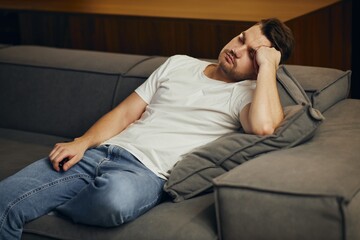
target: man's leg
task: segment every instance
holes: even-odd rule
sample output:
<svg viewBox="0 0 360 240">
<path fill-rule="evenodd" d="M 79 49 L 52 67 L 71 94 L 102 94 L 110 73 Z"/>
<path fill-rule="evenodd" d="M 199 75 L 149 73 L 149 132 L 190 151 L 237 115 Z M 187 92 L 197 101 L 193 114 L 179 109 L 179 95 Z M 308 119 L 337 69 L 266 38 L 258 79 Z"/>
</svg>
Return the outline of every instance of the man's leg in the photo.
<svg viewBox="0 0 360 240">
<path fill-rule="evenodd" d="M 60 213 L 69 217 L 75 222 L 92 225 L 108 227 L 117 226 L 134 219 L 156 205 L 161 199 L 164 180 L 155 175 L 133 156 L 124 149 L 110 145 L 108 160 L 102 162 L 99 166 L 96 178 L 74 198 L 57 208 Z"/>
<path fill-rule="evenodd" d="M 89 150 L 85 154 L 83 160 L 66 172 L 56 172 L 47 158 L 42 159 L 28 166 L 17 173 L 7 178 L 0 182 L 0 240 L 20 239 L 23 227 L 25 223 L 48 213 L 58 206 L 72 198 L 91 181 L 94 177 L 95 170 L 100 161 L 106 157 L 107 149 L 103 148 Z"/>
</svg>

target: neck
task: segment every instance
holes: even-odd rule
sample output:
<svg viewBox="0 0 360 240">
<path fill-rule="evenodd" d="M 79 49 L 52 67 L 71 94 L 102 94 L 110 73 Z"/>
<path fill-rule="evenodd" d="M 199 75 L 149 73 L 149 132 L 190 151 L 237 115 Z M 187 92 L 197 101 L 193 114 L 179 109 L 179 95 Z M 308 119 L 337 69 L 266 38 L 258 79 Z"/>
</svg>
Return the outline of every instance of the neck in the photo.
<svg viewBox="0 0 360 240">
<path fill-rule="evenodd" d="M 226 78 L 218 64 L 210 64 L 205 68 L 204 73 L 207 77 L 216 80 L 226 82 L 232 82 Z"/>
</svg>

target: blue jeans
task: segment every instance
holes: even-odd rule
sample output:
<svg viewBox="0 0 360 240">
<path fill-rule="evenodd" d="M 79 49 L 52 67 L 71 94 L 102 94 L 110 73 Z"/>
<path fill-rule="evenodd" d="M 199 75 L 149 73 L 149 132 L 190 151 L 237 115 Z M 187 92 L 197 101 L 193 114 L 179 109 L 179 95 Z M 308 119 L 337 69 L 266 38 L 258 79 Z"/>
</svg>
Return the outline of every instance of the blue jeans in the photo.
<svg viewBox="0 0 360 240">
<path fill-rule="evenodd" d="M 75 222 L 85 224 L 107 227 L 117 226 L 123 223 L 134 219 L 156 205 L 161 199 L 164 181 L 148 169 L 132 155 L 124 149 L 114 146 L 100 146 L 86 151 L 82 160 L 66 172 L 55 172 L 47 157 L 30 165 L 12 176 L 7 178 L 0 182 L 0 240 L 20 239 L 24 224 L 36 218 L 55 210 L 70 218 Z"/>
</svg>

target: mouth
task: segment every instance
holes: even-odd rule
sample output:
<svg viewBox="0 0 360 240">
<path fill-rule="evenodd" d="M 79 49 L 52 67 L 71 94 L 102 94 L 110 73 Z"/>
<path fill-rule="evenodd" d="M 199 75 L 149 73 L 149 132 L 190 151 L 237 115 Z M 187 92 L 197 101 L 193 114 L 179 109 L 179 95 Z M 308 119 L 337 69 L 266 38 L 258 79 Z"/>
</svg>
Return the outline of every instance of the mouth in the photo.
<svg viewBox="0 0 360 240">
<path fill-rule="evenodd" d="M 233 55 L 232 55 L 230 51 L 226 51 L 225 54 L 225 60 L 229 63 L 233 65 L 235 64 L 235 60 Z"/>
</svg>

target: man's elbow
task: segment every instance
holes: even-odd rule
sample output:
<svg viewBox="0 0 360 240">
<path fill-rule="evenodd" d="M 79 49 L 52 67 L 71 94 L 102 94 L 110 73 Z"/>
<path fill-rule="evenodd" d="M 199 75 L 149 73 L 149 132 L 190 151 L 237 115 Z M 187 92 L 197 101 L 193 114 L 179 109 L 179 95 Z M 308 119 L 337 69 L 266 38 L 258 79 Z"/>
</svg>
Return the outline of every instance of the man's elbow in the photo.
<svg viewBox="0 0 360 240">
<path fill-rule="evenodd" d="M 260 121 L 252 125 L 253 133 L 257 135 L 265 136 L 268 135 L 272 135 L 283 121 L 284 119 L 284 114 L 281 112 L 278 116 L 270 119 L 263 119 L 263 121 Z"/>
<path fill-rule="evenodd" d="M 263 136 L 270 135 L 274 134 L 274 133 L 278 127 L 282 122 L 284 118 L 284 117 L 283 113 L 276 118 L 272 118 L 258 119 L 256 118 L 251 121 L 249 120 L 244 122 L 248 123 L 244 126 L 248 127 L 244 128 L 245 132 L 251 134 Z"/>
<path fill-rule="evenodd" d="M 263 126 L 254 128 L 252 132 L 254 133 L 252 134 L 264 136 L 273 134 L 274 133 L 276 128 L 270 125 L 265 125 Z"/>
</svg>

